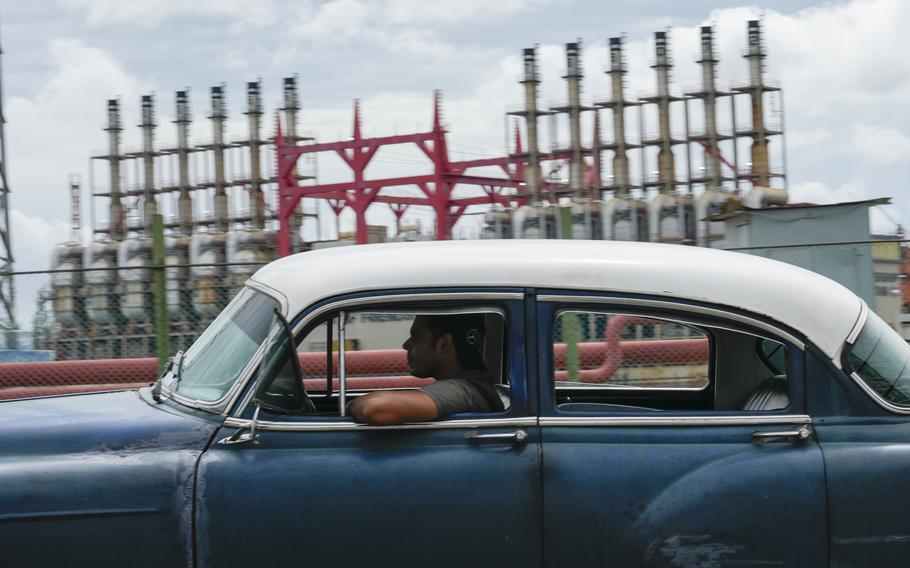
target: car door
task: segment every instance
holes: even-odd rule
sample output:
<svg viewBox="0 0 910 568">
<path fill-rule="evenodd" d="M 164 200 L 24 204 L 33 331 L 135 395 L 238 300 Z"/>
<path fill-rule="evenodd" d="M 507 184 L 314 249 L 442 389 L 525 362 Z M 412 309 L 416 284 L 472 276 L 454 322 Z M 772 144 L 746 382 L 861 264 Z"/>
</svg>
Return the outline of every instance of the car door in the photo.
<svg viewBox="0 0 910 568">
<path fill-rule="evenodd" d="M 539 441 L 526 363 L 523 293 L 519 290 L 491 292 L 423 294 L 420 302 L 408 302 L 402 295 L 392 298 L 397 310 L 445 309 L 473 304 L 497 311 L 505 318 L 503 344 L 512 404 L 502 412 L 452 415 L 432 422 L 385 427 L 359 424 L 344 416 L 283 415 L 260 411 L 255 442 L 213 445 L 201 459 L 198 476 L 196 523 L 198 565 L 328 565 L 461 566 L 540 565 L 540 516 Z M 391 354 L 367 346 L 368 339 L 389 335 L 379 324 L 396 320 L 385 304 L 390 297 L 358 298 L 334 303 L 326 329 L 333 329 L 332 313 L 372 309 L 370 334 L 353 338 L 349 332 L 325 338 L 326 345 L 346 345 L 345 368 L 352 372 L 368 358 L 388 360 Z M 250 424 L 252 406 L 239 417 L 227 420 L 221 439 Z M 383 376 L 363 380 L 374 381 L 394 381 L 395 377 Z M 315 379 L 305 379 L 311 390 L 319 386 Z M 300 344 L 315 344 L 308 334 Z M 347 384 L 363 378 L 346 375 Z M 322 393 L 310 395 L 319 406 Z M 300 358 L 308 366 L 309 353 Z M 297 329 L 306 329 L 306 317 Z"/>
<path fill-rule="evenodd" d="M 642 298 L 583 297 L 551 293 L 538 296 L 538 317 L 545 566 L 827 566 L 825 479 L 822 457 L 804 408 L 802 341 L 759 320 L 709 307 Z"/>
<path fill-rule="evenodd" d="M 825 460 L 830 508 L 829 520 L 831 565 L 874 567 L 905 566 L 910 552 L 910 518 L 905 511 L 910 492 L 906 480 L 910 462 L 910 347 L 891 327 L 870 311 L 861 330 L 844 349 L 843 371 L 818 350 L 810 351 L 807 358 L 808 402 L 819 423 L 818 434 Z"/>
</svg>

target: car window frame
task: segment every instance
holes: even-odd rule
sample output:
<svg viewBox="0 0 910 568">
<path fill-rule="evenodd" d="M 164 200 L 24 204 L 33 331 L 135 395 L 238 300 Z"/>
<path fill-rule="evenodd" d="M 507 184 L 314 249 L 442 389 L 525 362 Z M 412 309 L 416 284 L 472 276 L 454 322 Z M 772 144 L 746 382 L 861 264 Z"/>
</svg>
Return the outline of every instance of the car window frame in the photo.
<svg viewBox="0 0 910 568">
<path fill-rule="evenodd" d="M 536 290 L 538 310 L 538 395 L 542 425 L 548 421 L 610 422 L 630 419 L 653 424 L 689 423 L 693 420 L 707 424 L 734 423 L 752 420 L 765 423 L 791 423 L 794 417 L 807 421 L 805 362 L 806 343 L 795 331 L 755 314 L 726 306 L 671 298 L 564 290 Z M 787 409 L 770 411 L 716 410 L 665 410 L 658 413 L 644 409 L 640 411 L 591 413 L 570 413 L 557 410 L 555 398 L 552 329 L 554 319 L 559 312 L 568 310 L 625 313 L 634 312 L 645 317 L 663 318 L 678 321 L 694 327 L 718 328 L 781 342 L 787 349 L 790 404 Z M 549 313 L 545 321 L 539 320 L 542 313 Z M 712 375 L 709 388 L 714 389 L 714 379 Z M 717 355 L 712 351 L 712 366 Z"/>
<path fill-rule="evenodd" d="M 292 318 L 290 326 L 296 340 L 325 321 L 327 316 L 335 316 L 341 311 L 363 312 L 384 310 L 395 311 L 429 312 L 435 309 L 452 313 L 460 309 L 470 311 L 471 306 L 494 312 L 497 308 L 502 312 L 505 322 L 504 345 L 525 345 L 528 333 L 524 319 L 525 293 L 523 289 L 509 288 L 489 288 L 448 289 L 389 290 L 361 293 L 329 298 L 306 307 Z M 524 349 L 507 349 L 505 353 L 509 372 L 524 372 L 524 383 L 518 391 L 520 396 L 516 399 L 514 385 L 512 403 L 505 411 L 497 413 L 461 413 L 426 422 L 387 426 L 374 426 L 356 422 L 349 416 L 288 415 L 257 421 L 257 427 L 266 430 L 338 430 L 460 428 L 472 426 L 532 426 L 537 424 L 532 412 L 533 405 L 532 398 L 536 393 Z M 253 393 L 258 374 L 258 370 L 249 377 L 244 391 L 225 422 L 226 426 L 247 427 L 254 410 Z M 451 302 L 466 302 L 471 305 L 452 309 Z M 516 303 L 514 311 L 507 309 L 507 302 Z"/>
</svg>

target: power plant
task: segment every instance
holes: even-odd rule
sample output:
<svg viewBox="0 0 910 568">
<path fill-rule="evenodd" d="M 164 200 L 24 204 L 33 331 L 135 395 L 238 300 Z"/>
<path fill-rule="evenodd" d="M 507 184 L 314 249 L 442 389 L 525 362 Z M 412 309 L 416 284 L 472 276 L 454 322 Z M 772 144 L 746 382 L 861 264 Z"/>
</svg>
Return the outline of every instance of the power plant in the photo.
<svg viewBox="0 0 910 568">
<path fill-rule="evenodd" d="M 563 238 L 650 241 L 715 247 L 724 245 L 723 224 L 706 218 L 745 205 L 756 207 L 787 203 L 781 89 L 765 81 L 765 50 L 760 21 L 749 21 L 745 53 L 749 80 L 724 86 L 718 84 L 714 31 L 709 25 L 700 29 L 700 85 L 679 90 L 672 83 L 673 62 L 668 31 L 654 34 L 654 92 L 631 94 L 626 83 L 629 67 L 623 37 L 610 38 L 606 47 L 610 91 L 604 100 L 586 100 L 581 40 L 565 44 L 565 102 L 548 106 L 540 104 L 537 49 L 523 50 L 523 107 L 508 113 L 517 121 L 513 145 L 504 156 L 461 161 L 449 159 L 440 94 L 435 95 L 431 131 L 380 137 L 363 137 L 359 105 L 355 104 L 352 138 L 320 143 L 299 133 L 300 108 L 296 77 L 283 78 L 283 106 L 272 113 L 263 108 L 261 81 L 246 84 L 246 134 L 241 138 L 228 137 L 227 87 L 214 85 L 209 92 L 211 139 L 193 143 L 189 89 L 177 91 L 174 98 L 176 145 L 157 145 L 156 97 L 147 94 L 140 100 L 142 147 L 123 148 L 121 100 L 107 100 L 107 150 L 92 160 L 107 165 L 109 184 L 102 190 L 92 187 L 92 201 L 103 200 L 106 220 L 94 220 L 93 239 L 86 247 L 76 240 L 56 246 L 52 268 L 91 270 L 57 273 L 51 284 L 55 331 L 46 336 L 58 360 L 145 356 L 154 353 L 151 219 L 157 213 L 165 214 L 167 302 L 173 350 L 184 348 L 210 323 L 254 269 L 277 256 L 331 244 L 303 242 L 301 226 L 316 214 L 304 212 L 303 200 L 327 200 L 337 216 L 347 207 L 355 212 L 356 229 L 351 242 L 384 240 L 385 228 L 376 231 L 366 224 L 367 208 L 387 205 L 396 217 L 399 235 L 415 233 L 412 226 L 403 231 L 399 221 L 409 207 L 431 206 L 436 216 L 435 238 L 451 238 L 452 228 L 468 208 L 485 207 L 481 238 Z M 428 174 L 368 180 L 365 171 L 377 149 L 394 144 L 415 144 L 433 167 Z M 353 174 L 351 182 L 322 184 L 315 179 L 315 162 L 320 152 L 341 155 Z M 422 197 L 383 191 L 402 186 L 417 187 Z M 262 118 L 281 114 L 270 137 Z M 549 120 L 550 148 L 542 148 L 542 135 Z M 78 182 L 73 180 L 74 215 L 78 215 Z M 568 141 L 558 143 L 554 132 L 568 132 Z M 749 109 L 747 119 L 739 123 L 738 109 Z"/>
</svg>

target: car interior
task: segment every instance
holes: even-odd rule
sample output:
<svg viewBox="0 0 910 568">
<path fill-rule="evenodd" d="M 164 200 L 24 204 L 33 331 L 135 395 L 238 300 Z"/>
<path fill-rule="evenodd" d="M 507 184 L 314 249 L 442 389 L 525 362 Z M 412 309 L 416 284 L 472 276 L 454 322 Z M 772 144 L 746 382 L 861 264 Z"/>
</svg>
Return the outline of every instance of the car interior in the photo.
<svg viewBox="0 0 910 568">
<path fill-rule="evenodd" d="M 789 387 L 786 362 L 787 353 L 786 346 L 780 342 L 739 331 L 707 326 L 692 326 L 707 345 L 704 360 L 704 384 L 694 385 L 691 377 L 684 376 L 685 371 L 692 368 L 670 360 L 661 361 L 659 353 L 651 360 L 639 365 L 637 369 L 660 370 L 664 376 L 672 376 L 674 372 L 679 373 L 677 385 L 667 379 L 663 385 L 605 380 L 601 383 L 576 383 L 556 380 L 556 393 L 557 411 L 572 413 L 584 413 L 660 411 L 740 411 L 759 412 L 785 410 L 789 405 Z"/>
</svg>

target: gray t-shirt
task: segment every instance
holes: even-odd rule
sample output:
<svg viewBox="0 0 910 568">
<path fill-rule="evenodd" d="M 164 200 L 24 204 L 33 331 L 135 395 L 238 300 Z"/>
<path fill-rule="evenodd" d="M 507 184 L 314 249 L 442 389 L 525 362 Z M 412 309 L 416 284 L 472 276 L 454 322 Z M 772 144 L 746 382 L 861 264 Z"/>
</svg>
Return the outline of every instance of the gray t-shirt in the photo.
<svg viewBox="0 0 910 568">
<path fill-rule="evenodd" d="M 491 412 L 499 409 L 491 407 L 487 400 L 469 380 L 482 380 L 494 384 L 494 378 L 486 371 L 479 370 L 462 373 L 461 377 L 437 381 L 419 389 L 428 395 L 435 402 L 440 417 L 459 412 Z"/>
</svg>

